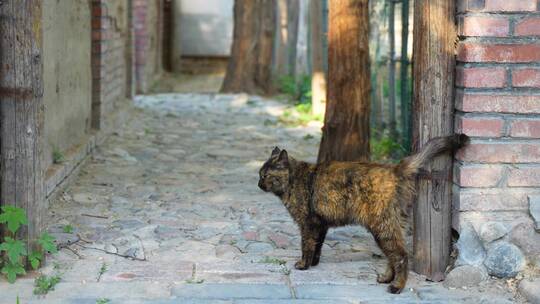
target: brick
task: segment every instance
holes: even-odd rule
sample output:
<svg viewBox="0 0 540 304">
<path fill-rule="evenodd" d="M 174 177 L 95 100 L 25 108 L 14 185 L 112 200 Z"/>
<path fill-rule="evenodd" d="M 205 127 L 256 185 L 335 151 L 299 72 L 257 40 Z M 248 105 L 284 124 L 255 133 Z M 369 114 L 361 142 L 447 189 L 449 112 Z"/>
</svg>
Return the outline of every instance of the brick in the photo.
<svg viewBox="0 0 540 304">
<path fill-rule="evenodd" d="M 484 11 L 498 11 L 507 12 L 528 11 L 535 11 L 537 7 L 537 0 L 485 0 L 485 6 Z"/>
<path fill-rule="evenodd" d="M 104 4 L 93 3 L 92 6 L 92 16 L 96 17 L 101 16 L 105 16 L 108 14 L 107 11 L 107 6 Z"/>
<path fill-rule="evenodd" d="M 529 163 L 540 162 L 540 144 L 536 143 L 503 142 L 502 142 L 497 143 L 474 143 L 461 150 L 457 153 L 456 158 L 463 161 L 486 163 Z"/>
<path fill-rule="evenodd" d="M 517 167 L 512 167 L 508 175 L 508 187 L 540 187 L 540 166 L 535 166 L 527 167 L 519 166 Z"/>
<path fill-rule="evenodd" d="M 501 166 L 462 166 L 458 168 L 457 178 L 457 183 L 462 187 L 496 187 L 501 180 L 505 169 Z"/>
<path fill-rule="evenodd" d="M 463 211 L 511 211 L 526 210 L 528 203 L 527 196 L 531 191 L 524 191 L 516 189 L 461 189 L 457 195 L 457 202 L 458 210 Z"/>
<path fill-rule="evenodd" d="M 464 62 L 487 62 L 510 63 L 524 63 L 540 61 L 540 44 L 493 44 L 471 43 L 461 43 L 458 47 L 458 51 L 457 60 Z"/>
<path fill-rule="evenodd" d="M 513 121 L 510 126 L 510 137 L 533 138 L 540 138 L 540 118 L 535 120 L 521 120 Z"/>
<path fill-rule="evenodd" d="M 466 112 L 485 112 L 508 113 L 512 113 L 529 114 L 540 113 L 540 95 L 517 95 L 495 94 L 475 94 L 458 92 L 456 99 L 456 109 Z"/>
<path fill-rule="evenodd" d="M 475 11 L 479 11 L 485 8 L 485 0 L 457 0 L 457 8 L 458 12 Z"/>
<path fill-rule="evenodd" d="M 475 36 L 498 37 L 503 37 L 508 36 L 509 32 L 509 19 L 507 18 L 494 17 L 480 16 L 467 16 L 460 18 L 459 27 L 459 34 L 462 36 Z"/>
<path fill-rule="evenodd" d="M 506 70 L 503 68 L 464 68 L 460 67 L 456 69 L 456 83 L 458 86 L 472 88 L 502 88 L 506 86 L 507 81 Z"/>
<path fill-rule="evenodd" d="M 466 134 L 470 136 L 496 137 L 500 137 L 502 135 L 504 123 L 504 120 L 500 118 L 488 118 L 476 117 L 460 116 L 456 118 L 456 132 Z"/>
<path fill-rule="evenodd" d="M 534 69 L 517 69 L 512 71 L 512 85 L 515 87 L 523 87 L 540 88 L 540 69 Z"/>
<path fill-rule="evenodd" d="M 536 36 L 540 35 L 540 17 L 529 17 L 531 18 L 526 18 L 521 20 L 516 23 L 514 33 L 517 36 Z"/>
</svg>

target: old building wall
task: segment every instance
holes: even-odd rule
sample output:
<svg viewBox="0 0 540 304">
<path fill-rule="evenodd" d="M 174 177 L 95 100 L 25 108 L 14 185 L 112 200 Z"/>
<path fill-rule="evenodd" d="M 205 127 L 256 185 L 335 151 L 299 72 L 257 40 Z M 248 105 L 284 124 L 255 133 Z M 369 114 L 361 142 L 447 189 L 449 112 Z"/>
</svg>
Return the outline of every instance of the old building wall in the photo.
<svg viewBox="0 0 540 304">
<path fill-rule="evenodd" d="M 91 16 L 90 7 L 87 0 L 45 0 L 43 7 L 43 35 L 44 77 L 45 131 L 44 164 L 47 169 L 53 162 L 53 151 L 57 151 L 57 157 L 73 146 L 79 144 L 84 141 L 90 130 L 91 112 L 92 78 L 90 61 L 91 47 Z"/>
<path fill-rule="evenodd" d="M 142 93 L 146 93 L 153 83 L 160 77 L 163 70 L 163 16 L 164 0 L 158 0 L 152 1 L 146 0 L 135 0 L 133 4 L 134 29 L 135 37 L 135 68 L 137 88 L 137 92 Z"/>
<path fill-rule="evenodd" d="M 111 114 L 126 104 L 131 95 L 132 71 L 131 65 L 133 64 L 131 34 L 132 29 L 130 15 L 129 0 L 92 0 L 92 71 L 93 81 L 92 94 L 92 127 L 98 130 L 107 130 L 113 124 Z"/>
<path fill-rule="evenodd" d="M 487 1 L 459 0 L 458 5 L 458 34 L 460 38 L 457 51 L 456 90 L 456 132 L 463 132 L 472 138 L 471 145 L 457 155 L 454 178 L 455 184 L 454 228 L 460 231 L 458 264 L 470 264 L 486 270 L 492 275 L 500 277 L 511 277 L 524 270 L 528 262 L 540 266 L 540 68 L 540 45 L 538 41 L 540 34 L 539 2 L 535 0 L 505 1 L 491 0 Z"/>
</svg>

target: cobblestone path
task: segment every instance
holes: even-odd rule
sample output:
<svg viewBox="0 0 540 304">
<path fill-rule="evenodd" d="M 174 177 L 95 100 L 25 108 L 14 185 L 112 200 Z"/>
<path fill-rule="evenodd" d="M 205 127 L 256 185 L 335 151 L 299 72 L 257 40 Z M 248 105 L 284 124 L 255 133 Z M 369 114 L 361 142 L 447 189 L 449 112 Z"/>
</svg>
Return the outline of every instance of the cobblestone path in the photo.
<svg viewBox="0 0 540 304">
<path fill-rule="evenodd" d="M 61 251 L 50 258 L 42 272 L 61 275 L 62 281 L 49 294 L 42 298 L 32 295 L 33 277 L 21 278 L 14 286 L 0 281 L 0 303 L 14 303 L 18 294 L 23 303 L 95 303 L 138 303 L 496 303 L 510 303 L 515 300 L 502 281 L 491 280 L 480 288 L 465 290 L 447 289 L 441 284 L 430 283 L 412 273 L 408 287 L 401 296 L 386 293 L 386 285 L 375 284 L 376 272 L 384 269 L 385 262 L 370 235 L 358 226 L 331 230 L 324 245 L 321 264 L 306 271 L 295 270 L 293 266 L 300 253 L 298 231 L 278 199 L 257 189 L 258 169 L 275 145 L 287 149 L 292 157 L 314 161 L 320 137 L 320 125 L 301 127 L 284 127 L 277 122 L 284 108 L 279 102 L 243 95 L 209 95 L 173 94 L 138 97 L 130 121 L 103 145 L 84 167 L 75 182 L 50 205 L 47 224 L 61 244 Z"/>
</svg>

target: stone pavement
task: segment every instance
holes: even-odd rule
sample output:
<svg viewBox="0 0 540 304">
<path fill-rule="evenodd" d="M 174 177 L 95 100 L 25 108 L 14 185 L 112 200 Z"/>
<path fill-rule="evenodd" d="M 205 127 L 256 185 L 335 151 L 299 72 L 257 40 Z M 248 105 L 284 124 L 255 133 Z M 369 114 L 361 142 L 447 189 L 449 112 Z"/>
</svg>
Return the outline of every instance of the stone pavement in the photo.
<svg viewBox="0 0 540 304">
<path fill-rule="evenodd" d="M 15 303 L 17 295 L 25 303 L 392 303 L 511 303 L 519 300 L 503 281 L 490 279 L 480 287 L 465 289 L 447 289 L 442 284 L 430 283 L 411 272 L 407 289 L 400 296 L 386 293 L 386 286 L 375 283 L 376 272 L 384 270 L 385 261 L 370 235 L 360 227 L 348 227 L 331 230 L 324 245 L 321 264 L 306 271 L 295 270 L 293 266 L 300 254 L 298 230 L 277 198 L 257 189 L 258 169 L 275 145 L 288 149 L 291 156 L 314 161 L 320 137 L 320 125 L 287 128 L 277 122 L 285 106 L 275 101 L 243 95 L 216 95 L 172 94 L 138 97 L 130 121 L 104 144 L 85 166 L 77 180 L 56 200 L 51 203 L 47 221 L 50 232 L 56 235 L 62 247 L 59 253 L 50 257 L 42 272 L 61 275 L 62 281 L 47 295 L 39 298 L 32 295 L 33 273 L 11 285 L 0 280 L 0 303 Z"/>
</svg>

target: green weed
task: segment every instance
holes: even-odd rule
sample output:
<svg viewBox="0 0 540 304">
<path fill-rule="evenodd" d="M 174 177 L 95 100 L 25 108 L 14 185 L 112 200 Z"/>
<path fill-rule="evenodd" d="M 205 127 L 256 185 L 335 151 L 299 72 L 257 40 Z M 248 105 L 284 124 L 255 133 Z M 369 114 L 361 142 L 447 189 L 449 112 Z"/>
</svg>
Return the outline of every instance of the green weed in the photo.
<svg viewBox="0 0 540 304">
<path fill-rule="evenodd" d="M 55 164 L 59 164 L 65 161 L 65 157 L 62 151 L 61 152 L 58 148 L 54 148 L 52 153 L 53 163 Z"/>
<path fill-rule="evenodd" d="M 68 225 L 63 226 L 63 232 L 66 233 L 72 233 L 73 231 L 73 226 L 72 226 L 68 224 Z"/>
<path fill-rule="evenodd" d="M 26 246 L 22 241 L 15 238 L 17 232 L 22 225 L 27 225 L 28 221 L 26 215 L 25 210 L 16 206 L 5 205 L 0 208 L 0 223 L 7 227 L 6 235 L 0 245 L 0 253 L 5 253 L 0 258 L 0 264 L 3 265 L 0 272 L 4 274 L 10 283 L 14 283 L 17 276 L 26 274 L 24 267 L 27 258 L 33 268 L 37 269 L 41 263 L 45 252 L 56 253 L 57 249 L 54 243 L 54 238 L 45 232 L 35 241 L 41 246 L 41 251 L 35 251 L 28 254 Z"/>
<path fill-rule="evenodd" d="M 270 256 L 264 256 L 266 257 L 258 262 L 261 263 L 269 264 L 280 265 L 285 265 L 286 263 L 286 261 L 278 258 L 268 257 Z"/>
<path fill-rule="evenodd" d="M 35 287 L 33 292 L 37 295 L 42 295 L 46 294 L 50 291 L 54 290 L 55 286 L 59 283 L 61 279 L 59 275 L 56 275 L 49 277 L 45 275 L 41 275 L 35 279 L 34 286 Z"/>
<path fill-rule="evenodd" d="M 394 163 L 398 161 L 406 155 L 406 152 L 402 145 L 388 135 L 384 134 L 379 138 L 372 136 L 370 140 L 371 152 L 371 158 L 373 161 L 390 163 Z"/>
</svg>

